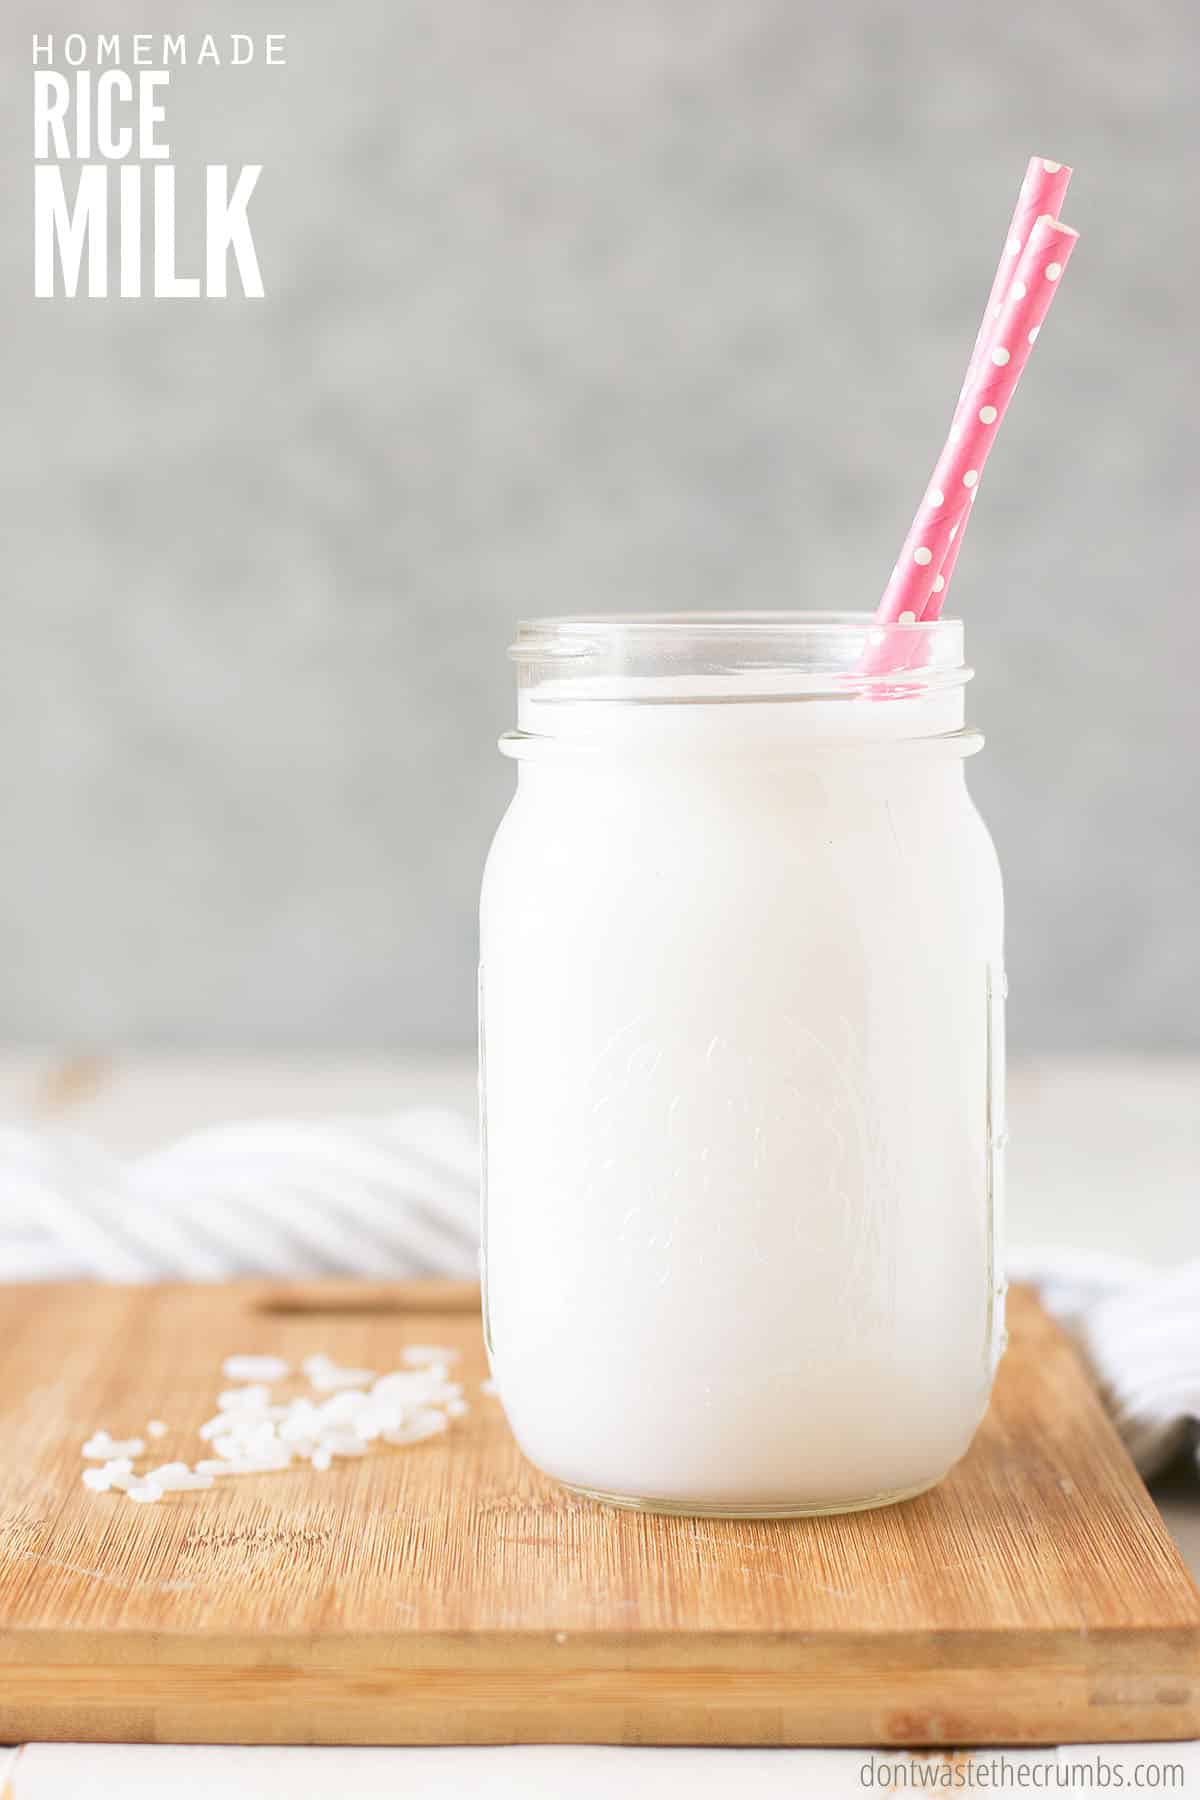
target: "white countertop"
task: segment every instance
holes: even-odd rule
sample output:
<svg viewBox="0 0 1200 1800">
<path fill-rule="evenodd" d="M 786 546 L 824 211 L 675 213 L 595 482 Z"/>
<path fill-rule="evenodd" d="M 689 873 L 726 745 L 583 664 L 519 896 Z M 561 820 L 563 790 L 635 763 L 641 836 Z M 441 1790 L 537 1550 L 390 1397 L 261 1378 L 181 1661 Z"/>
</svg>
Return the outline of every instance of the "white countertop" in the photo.
<svg viewBox="0 0 1200 1800">
<path fill-rule="evenodd" d="M 954 1775 L 969 1759 L 856 1750 L 744 1750 L 553 1746 L 465 1749 L 359 1749 L 37 1745 L 13 1753 L 8 1772 L 0 1749 L 1 1800 L 217 1800 L 262 1800 L 266 1794 L 293 1800 L 328 1800 L 340 1793 L 348 1800 L 810 1800 L 862 1800 L 862 1795 L 948 1790 L 932 1776 Z M 982 1752 L 972 1758 L 974 1782 L 949 1792 L 1119 1792 L 1123 1795 L 1200 1795 L 1200 1743 L 1166 1743 Z M 918 1761 L 924 1781 L 901 1786 L 903 1763 Z M 1097 1763 L 1107 1771 L 1107 1781 L 1097 1781 Z"/>
<path fill-rule="evenodd" d="M 469 1793 L 478 1800 L 535 1800 L 538 1795 L 639 1797 L 820 1796 L 820 1800 L 902 1788 L 871 1779 L 870 1758 L 904 1763 L 904 1753 L 806 1750 L 725 1751 L 563 1747 L 417 1750 L 240 1749 L 221 1747 L 31 1745 L 0 1753 L 0 1800 L 70 1800 L 110 1794 L 191 1800 L 280 1792 L 304 1800 L 340 1789 L 360 1800 L 403 1794 L 416 1800 Z M 1046 1057 L 1014 1065 L 1009 1082 L 1008 1238 L 1025 1247 L 1065 1245 L 1135 1256 L 1166 1266 L 1200 1252 L 1200 1057 Z M 474 1063 L 466 1054 L 289 1060 L 238 1055 L 98 1058 L 9 1053 L 0 1055 L 0 1121 L 69 1123 L 119 1153 L 133 1153 L 200 1127 L 237 1118 L 383 1113 L 420 1102 L 474 1110 Z M 1200 1793 L 1200 1745 L 1069 1746 L 1057 1751 L 977 1753 L 977 1788 L 1052 1791 L 1099 1758 L 1121 1772 L 1123 1793 Z M 1155 1491 L 1165 1517 L 1195 1572 L 1200 1572 L 1200 1483 L 1178 1477 Z M 1170 1786 L 1161 1766 L 1179 1766 Z M 940 1792 L 926 1767 L 924 1785 Z"/>
</svg>

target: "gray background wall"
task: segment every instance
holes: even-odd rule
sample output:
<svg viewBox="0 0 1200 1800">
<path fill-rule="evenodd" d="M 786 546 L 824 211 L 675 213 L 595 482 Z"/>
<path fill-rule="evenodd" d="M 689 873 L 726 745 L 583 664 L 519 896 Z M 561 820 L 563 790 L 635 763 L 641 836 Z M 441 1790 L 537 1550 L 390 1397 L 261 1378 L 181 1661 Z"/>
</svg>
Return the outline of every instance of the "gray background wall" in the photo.
<svg viewBox="0 0 1200 1800">
<path fill-rule="evenodd" d="M 1190 0 L 841 1 L 789 0 L 367 0 L 87 6 L 12 0 L 5 12 L 4 665 L 0 736 L 0 1037 L 57 1044 L 385 1045 L 465 1042 L 471 1034 L 478 867 L 512 781 L 493 744 L 513 713 L 505 646 L 517 615 L 596 608 L 873 605 L 941 439 L 1025 158 L 1032 150 L 1078 166 L 1067 216 L 1084 238 L 994 458 L 955 585 L 978 675 L 972 705 L 990 740 L 971 777 L 1008 869 L 1014 1038 L 1025 1047 L 1197 1044 L 1196 711 L 1200 630 L 1188 512 L 1195 483 L 1195 10 Z M 29 33 L 87 29 L 288 32 L 289 67 L 176 75 L 168 115 L 182 186 L 202 161 L 264 162 L 252 216 L 268 294 L 262 303 L 33 301 L 30 268 Z"/>
</svg>

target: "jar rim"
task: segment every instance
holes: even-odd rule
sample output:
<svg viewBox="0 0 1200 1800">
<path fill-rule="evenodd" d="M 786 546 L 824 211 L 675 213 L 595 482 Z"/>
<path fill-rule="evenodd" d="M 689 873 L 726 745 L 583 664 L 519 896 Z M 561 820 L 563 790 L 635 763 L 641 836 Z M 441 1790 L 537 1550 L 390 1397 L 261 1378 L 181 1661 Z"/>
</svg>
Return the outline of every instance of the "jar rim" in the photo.
<svg viewBox="0 0 1200 1800">
<path fill-rule="evenodd" d="M 879 624 L 874 613 L 853 609 L 818 609 L 781 608 L 777 609 L 711 609 L 619 612 L 613 611 L 544 615 L 518 621 L 518 631 L 582 627 L 616 627 L 637 629 L 684 628 L 715 629 L 813 627 L 821 628 L 860 624 L 864 628 Z M 937 620 L 919 622 L 929 627 L 962 622 L 944 617 Z M 914 628 L 911 622 L 904 629 Z"/>
<path fill-rule="evenodd" d="M 658 637 L 666 644 L 722 642 L 741 636 L 756 640 L 771 637 L 795 643 L 845 640 L 848 635 L 864 642 L 927 645 L 938 639 L 961 650 L 962 622 L 956 618 L 881 624 L 872 613 L 844 610 L 767 609 L 589 613 L 540 616 L 518 621 L 516 639 L 508 651 L 514 661 L 521 662 L 615 648 L 622 641 L 644 645 Z"/>
<path fill-rule="evenodd" d="M 908 693 L 964 683 L 971 675 L 964 662 L 963 628 L 959 619 L 883 624 L 867 612 L 793 610 L 584 614 L 522 620 L 509 654 L 518 666 L 518 685 L 523 695 L 538 690 L 544 699 L 651 701 L 665 704 L 704 697 L 765 698 L 788 694 L 825 698 Z"/>
</svg>

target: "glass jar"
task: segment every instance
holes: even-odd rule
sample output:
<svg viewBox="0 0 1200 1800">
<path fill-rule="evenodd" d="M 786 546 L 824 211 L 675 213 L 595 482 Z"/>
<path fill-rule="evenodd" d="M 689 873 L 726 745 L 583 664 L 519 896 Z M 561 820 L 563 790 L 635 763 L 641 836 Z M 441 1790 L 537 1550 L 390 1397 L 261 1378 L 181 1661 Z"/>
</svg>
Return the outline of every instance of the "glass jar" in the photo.
<svg viewBox="0 0 1200 1800">
<path fill-rule="evenodd" d="M 480 989 L 484 1164 L 484 1313 L 494 1380 L 517 1439 L 533 1463 L 572 1489 L 617 1504 L 671 1512 L 763 1516 L 857 1509 L 906 1498 L 936 1483 L 966 1450 L 985 1407 L 1004 1334 L 997 1248 L 1003 1097 L 1002 894 L 994 848 L 966 790 L 964 760 L 982 740 L 965 726 L 960 622 L 882 626 L 853 613 L 746 613 L 545 619 L 522 625 L 513 653 L 519 669 L 519 727 L 501 746 L 517 763 L 517 790 L 490 852 L 483 888 Z"/>
</svg>

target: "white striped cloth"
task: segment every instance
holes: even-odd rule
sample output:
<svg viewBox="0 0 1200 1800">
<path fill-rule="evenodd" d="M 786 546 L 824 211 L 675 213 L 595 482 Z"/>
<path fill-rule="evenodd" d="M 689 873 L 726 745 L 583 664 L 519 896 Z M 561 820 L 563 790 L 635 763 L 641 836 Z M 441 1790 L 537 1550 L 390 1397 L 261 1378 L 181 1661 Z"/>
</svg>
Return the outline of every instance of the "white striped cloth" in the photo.
<svg viewBox="0 0 1200 1800">
<path fill-rule="evenodd" d="M 445 1111 L 412 1110 L 391 1117 L 231 1124 L 202 1131 L 123 1163 L 93 1142 L 68 1130 L 0 1129 L 0 1281 L 91 1278 L 125 1283 L 163 1279 L 214 1280 L 253 1274 L 292 1277 L 367 1274 L 380 1278 L 436 1274 L 473 1275 L 477 1268 L 479 1175 L 476 1134 L 461 1117 Z"/>
<path fill-rule="evenodd" d="M 474 1126 L 450 1111 L 417 1108 L 388 1117 L 230 1124 L 200 1132 L 124 1163 L 70 1130 L 0 1129 L 0 1281 L 90 1278 L 113 1281 L 217 1280 L 238 1276 L 471 1276 L 477 1269 L 479 1167 Z M 1153 1474 L 1195 1438 L 1200 1411 L 1200 1260 L 1168 1273 L 1123 1259 L 1067 1250 L 1012 1253 L 1008 1278 L 1033 1281 L 1053 1313 L 1076 1335 L 1126 1443 L 1143 1473 Z"/>
<path fill-rule="evenodd" d="M 1070 1330 L 1085 1355 L 1104 1400 L 1131 1455 L 1144 1476 L 1154 1475 L 1187 1446 L 1197 1452 L 1197 1423 L 1200 1419 L 1200 1259 L 1166 1272 L 1131 1259 L 1069 1249 L 1015 1252 L 1008 1257 L 1008 1279 L 1033 1282 L 1049 1310 Z"/>
</svg>

